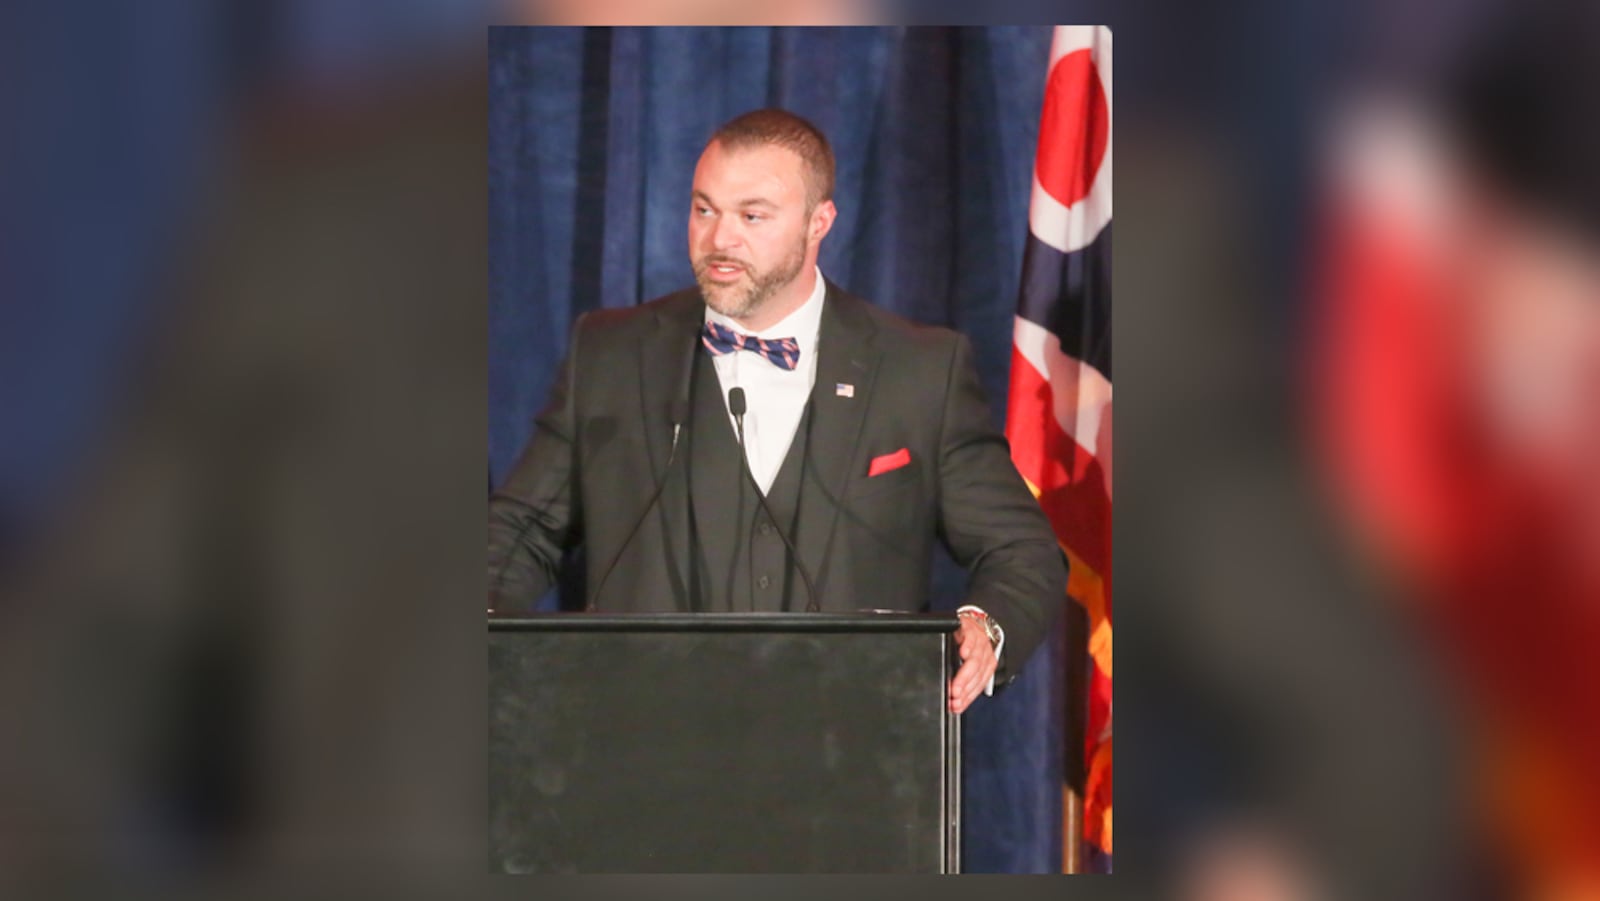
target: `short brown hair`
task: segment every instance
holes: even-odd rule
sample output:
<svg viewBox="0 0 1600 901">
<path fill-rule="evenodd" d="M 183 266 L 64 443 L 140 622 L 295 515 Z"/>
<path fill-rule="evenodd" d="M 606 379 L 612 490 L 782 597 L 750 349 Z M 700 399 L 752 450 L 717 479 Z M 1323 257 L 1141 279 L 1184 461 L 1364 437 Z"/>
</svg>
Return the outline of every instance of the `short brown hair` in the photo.
<svg viewBox="0 0 1600 901">
<path fill-rule="evenodd" d="M 719 127 L 707 143 L 720 143 L 729 150 L 774 145 L 789 149 L 800 157 L 804 165 L 808 209 L 832 197 L 835 178 L 835 160 L 830 145 L 821 131 L 806 119 L 782 109 L 766 108 L 744 113 Z"/>
</svg>

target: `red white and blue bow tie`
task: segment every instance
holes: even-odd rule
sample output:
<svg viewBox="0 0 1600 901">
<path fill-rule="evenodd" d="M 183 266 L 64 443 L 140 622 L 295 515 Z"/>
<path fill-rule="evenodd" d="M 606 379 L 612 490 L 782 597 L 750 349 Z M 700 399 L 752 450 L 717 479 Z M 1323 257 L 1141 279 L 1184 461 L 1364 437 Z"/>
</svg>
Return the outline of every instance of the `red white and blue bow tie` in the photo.
<svg viewBox="0 0 1600 901">
<path fill-rule="evenodd" d="M 708 320 L 704 323 L 701 338 L 702 343 L 713 356 L 720 356 L 739 350 L 749 351 L 763 356 L 776 366 L 786 370 L 794 370 L 799 360 L 800 352 L 795 338 L 763 339 L 741 334 Z"/>
</svg>

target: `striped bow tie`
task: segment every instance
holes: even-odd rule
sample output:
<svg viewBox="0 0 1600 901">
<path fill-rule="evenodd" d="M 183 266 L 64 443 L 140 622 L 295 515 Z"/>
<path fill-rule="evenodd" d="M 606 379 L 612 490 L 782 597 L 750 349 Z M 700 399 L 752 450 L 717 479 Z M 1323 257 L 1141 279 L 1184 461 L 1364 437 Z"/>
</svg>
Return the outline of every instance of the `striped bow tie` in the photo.
<svg viewBox="0 0 1600 901">
<path fill-rule="evenodd" d="M 704 324 L 701 341 L 713 356 L 720 356 L 739 350 L 745 350 L 759 354 L 781 369 L 792 370 L 796 368 L 801 353 L 795 338 L 763 339 L 741 334 L 708 320 Z"/>
</svg>

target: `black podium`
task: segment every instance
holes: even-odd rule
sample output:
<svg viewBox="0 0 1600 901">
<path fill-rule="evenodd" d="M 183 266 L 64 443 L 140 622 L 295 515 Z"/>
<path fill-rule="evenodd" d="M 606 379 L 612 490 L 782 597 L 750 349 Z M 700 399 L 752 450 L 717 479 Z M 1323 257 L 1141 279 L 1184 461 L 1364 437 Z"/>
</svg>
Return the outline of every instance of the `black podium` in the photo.
<svg viewBox="0 0 1600 901">
<path fill-rule="evenodd" d="M 490 621 L 488 638 L 489 868 L 494 873 L 959 872 L 959 728 L 947 705 L 947 682 L 957 662 L 950 635 L 958 625 L 953 614 L 547 615 Z"/>
</svg>

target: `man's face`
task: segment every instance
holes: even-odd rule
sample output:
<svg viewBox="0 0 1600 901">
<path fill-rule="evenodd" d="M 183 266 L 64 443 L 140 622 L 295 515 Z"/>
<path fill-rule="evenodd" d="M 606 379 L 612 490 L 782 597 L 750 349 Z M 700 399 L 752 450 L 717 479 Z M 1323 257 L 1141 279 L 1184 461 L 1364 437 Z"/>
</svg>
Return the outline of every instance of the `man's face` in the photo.
<svg viewBox="0 0 1600 901">
<path fill-rule="evenodd" d="M 818 211 L 807 211 L 802 159 L 794 152 L 774 145 L 728 151 L 715 141 L 703 153 L 695 170 L 689 230 L 690 257 L 706 303 L 719 313 L 742 322 L 762 319 L 761 311 L 803 299 L 786 296 L 800 274 L 815 258 L 815 241 L 820 239 L 816 214 L 832 203 L 819 204 Z"/>
</svg>

